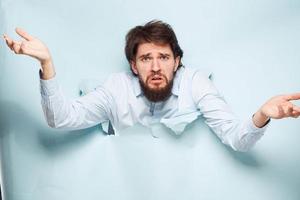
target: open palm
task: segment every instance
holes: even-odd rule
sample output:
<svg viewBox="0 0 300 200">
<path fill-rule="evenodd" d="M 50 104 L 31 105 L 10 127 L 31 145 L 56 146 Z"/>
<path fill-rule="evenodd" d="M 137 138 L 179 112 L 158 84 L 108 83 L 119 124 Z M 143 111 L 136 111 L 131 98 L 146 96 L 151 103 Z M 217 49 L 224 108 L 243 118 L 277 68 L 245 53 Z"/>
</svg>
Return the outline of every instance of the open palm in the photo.
<svg viewBox="0 0 300 200">
<path fill-rule="evenodd" d="M 263 114 L 271 118 L 278 119 L 280 119 L 288 117 L 292 117 L 296 118 L 300 116 L 300 107 L 297 106 L 290 101 L 295 100 L 299 100 L 300 98 L 300 93 L 295 93 L 297 94 L 283 95 L 275 96 L 269 100 L 262 106 L 261 110 Z"/>
<path fill-rule="evenodd" d="M 16 28 L 16 33 L 24 39 L 24 40 L 17 41 L 13 40 L 9 37 L 6 35 L 4 35 L 4 38 L 8 47 L 17 54 L 22 54 L 27 55 L 33 57 L 37 59 L 42 63 L 45 62 L 50 59 L 51 56 L 47 47 L 43 42 L 36 38 L 30 35 L 26 32 L 20 28 Z"/>
</svg>

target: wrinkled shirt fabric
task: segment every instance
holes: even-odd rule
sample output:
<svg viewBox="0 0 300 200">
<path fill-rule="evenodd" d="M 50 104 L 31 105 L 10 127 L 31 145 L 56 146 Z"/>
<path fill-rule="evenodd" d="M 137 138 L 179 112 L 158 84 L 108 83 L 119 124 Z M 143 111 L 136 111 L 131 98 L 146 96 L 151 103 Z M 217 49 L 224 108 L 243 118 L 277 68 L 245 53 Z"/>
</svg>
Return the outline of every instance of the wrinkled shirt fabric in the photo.
<svg viewBox="0 0 300 200">
<path fill-rule="evenodd" d="M 108 77 L 104 83 L 85 95 L 75 99 L 68 99 L 64 94 L 58 82 L 56 76 L 48 80 L 40 79 L 41 103 L 47 122 L 51 127 L 71 130 L 87 128 L 105 122 L 110 121 L 116 132 L 139 123 L 144 126 L 149 127 L 155 124 L 160 123 L 166 126 L 172 130 L 177 134 L 181 134 L 187 125 L 202 115 L 205 122 L 221 140 L 225 144 L 239 151 L 248 151 L 263 135 L 267 127 L 259 128 L 255 126 L 250 116 L 248 120 L 241 121 L 237 118 L 223 97 L 218 91 L 208 76 L 200 70 L 196 68 L 181 67 L 177 71 L 174 77 L 172 92 L 171 96 L 165 101 L 161 102 L 151 102 L 144 96 L 139 83 L 138 77 L 134 76 L 131 72 L 125 72 L 115 73 Z"/>
</svg>

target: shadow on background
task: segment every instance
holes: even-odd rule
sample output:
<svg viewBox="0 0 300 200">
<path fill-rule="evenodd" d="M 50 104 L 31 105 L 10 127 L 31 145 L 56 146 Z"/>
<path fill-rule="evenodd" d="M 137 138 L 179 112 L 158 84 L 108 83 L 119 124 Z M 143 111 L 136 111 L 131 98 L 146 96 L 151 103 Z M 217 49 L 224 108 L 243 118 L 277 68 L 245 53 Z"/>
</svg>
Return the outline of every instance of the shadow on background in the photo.
<svg viewBox="0 0 300 200">
<path fill-rule="evenodd" d="M 2 195 L 5 199 L 14 199 L 15 187 L 19 184 L 18 181 L 22 182 L 22 178 L 28 178 L 26 174 L 21 174 L 17 175 L 17 173 L 24 173 L 24 168 L 32 170 L 40 163 L 34 163 L 41 158 L 48 158 L 50 161 L 62 155 L 68 155 L 78 148 L 81 144 L 85 143 L 89 140 L 93 139 L 94 136 L 101 134 L 101 126 L 96 126 L 88 129 L 77 131 L 64 131 L 54 130 L 48 127 L 45 121 L 45 125 L 38 124 L 34 118 L 18 104 L 6 101 L 0 101 L 0 148 L 2 187 L 1 185 Z M 18 169 L 22 166 L 22 170 Z"/>
</svg>

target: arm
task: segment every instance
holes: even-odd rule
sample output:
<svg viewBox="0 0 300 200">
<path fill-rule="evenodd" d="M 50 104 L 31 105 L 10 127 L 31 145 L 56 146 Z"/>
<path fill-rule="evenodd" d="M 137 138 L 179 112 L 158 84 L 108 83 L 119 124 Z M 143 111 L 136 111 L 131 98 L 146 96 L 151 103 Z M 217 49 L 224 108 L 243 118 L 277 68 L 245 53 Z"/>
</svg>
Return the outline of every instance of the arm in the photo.
<svg viewBox="0 0 300 200">
<path fill-rule="evenodd" d="M 246 120 L 239 120 L 225 100 L 215 87 L 213 83 L 206 77 L 199 73 L 196 73 L 193 78 L 192 86 L 192 91 L 194 100 L 198 108 L 203 115 L 205 122 L 212 130 L 221 140 L 225 144 L 229 146 L 233 149 L 237 151 L 247 151 L 252 148 L 255 144 L 263 135 L 265 131 L 267 126 L 260 128 L 255 125 L 250 117 Z"/>
<path fill-rule="evenodd" d="M 271 118 L 276 119 L 280 119 L 288 117 L 292 117 L 296 118 L 300 116 L 300 108 L 290 102 L 292 100 L 300 100 L 300 93 L 288 95 L 282 95 L 276 96 L 267 101 L 252 117 L 245 121 L 239 121 L 231 110 L 229 106 L 210 80 L 200 75 L 196 75 L 193 80 L 193 94 L 199 108 L 203 115 L 208 126 L 214 131 L 224 144 L 231 146 L 234 150 L 241 151 L 248 151 L 262 137 Z M 199 85 L 203 88 L 199 89 Z"/>
<path fill-rule="evenodd" d="M 61 88 L 58 84 L 57 80 L 54 78 L 47 80 L 40 79 L 41 93 L 42 98 L 41 102 L 45 117 L 49 126 L 55 128 L 61 128 L 71 130 L 87 128 L 103 122 L 108 120 L 111 115 L 111 108 L 115 106 L 111 104 L 114 102 L 109 92 L 102 86 L 98 87 L 93 91 L 89 93 L 84 96 L 77 98 L 73 100 L 69 100 L 63 93 Z"/>
<path fill-rule="evenodd" d="M 110 116 L 110 106 L 112 102 L 109 92 L 102 87 L 97 88 L 96 90 L 80 98 L 74 100 L 70 100 L 65 97 L 57 82 L 55 75 L 55 71 L 50 53 L 47 47 L 38 39 L 30 35 L 17 27 L 16 32 L 25 40 L 21 41 L 15 41 L 6 35 L 4 35 L 4 38 L 8 47 L 17 54 L 27 55 L 36 59 L 40 62 L 41 67 L 40 74 L 40 84 L 42 101 L 41 102 L 45 117 L 49 126 L 55 128 L 76 129 L 80 129 L 92 126 L 98 123 L 108 120 L 108 116 Z"/>
</svg>

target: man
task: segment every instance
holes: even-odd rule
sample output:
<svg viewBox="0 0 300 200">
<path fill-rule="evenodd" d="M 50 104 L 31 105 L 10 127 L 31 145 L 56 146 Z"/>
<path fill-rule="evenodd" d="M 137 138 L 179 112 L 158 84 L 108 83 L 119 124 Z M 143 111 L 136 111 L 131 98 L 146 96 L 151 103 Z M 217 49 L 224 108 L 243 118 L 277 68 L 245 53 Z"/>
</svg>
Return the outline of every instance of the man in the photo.
<svg viewBox="0 0 300 200">
<path fill-rule="evenodd" d="M 55 71 L 50 53 L 46 46 L 40 40 L 17 28 L 16 33 L 26 40 L 16 42 L 4 34 L 7 46 L 17 54 L 28 55 L 37 59 L 41 64 L 40 77 L 42 104 L 46 120 L 51 127 L 58 128 L 81 129 L 110 120 L 116 130 L 122 129 L 138 123 L 148 126 L 157 123 L 163 123 L 177 133 L 182 132 L 187 124 L 191 122 L 201 115 L 205 118 L 205 122 L 218 136 L 224 143 L 239 151 L 248 151 L 263 134 L 271 118 L 279 119 L 289 117 L 297 118 L 300 114 L 300 108 L 289 101 L 300 99 L 300 93 L 276 96 L 267 101 L 250 119 L 241 123 L 232 112 L 227 104 L 209 79 L 197 70 L 184 67 L 181 62 L 183 52 L 179 45 L 175 34 L 170 25 L 159 21 L 151 21 L 143 26 L 138 26 L 130 30 L 126 37 L 125 53 L 131 68 L 131 73 L 126 72 L 115 74 L 109 78 L 105 83 L 86 95 L 72 101 L 67 100 L 63 94 L 55 77 Z"/>
</svg>

